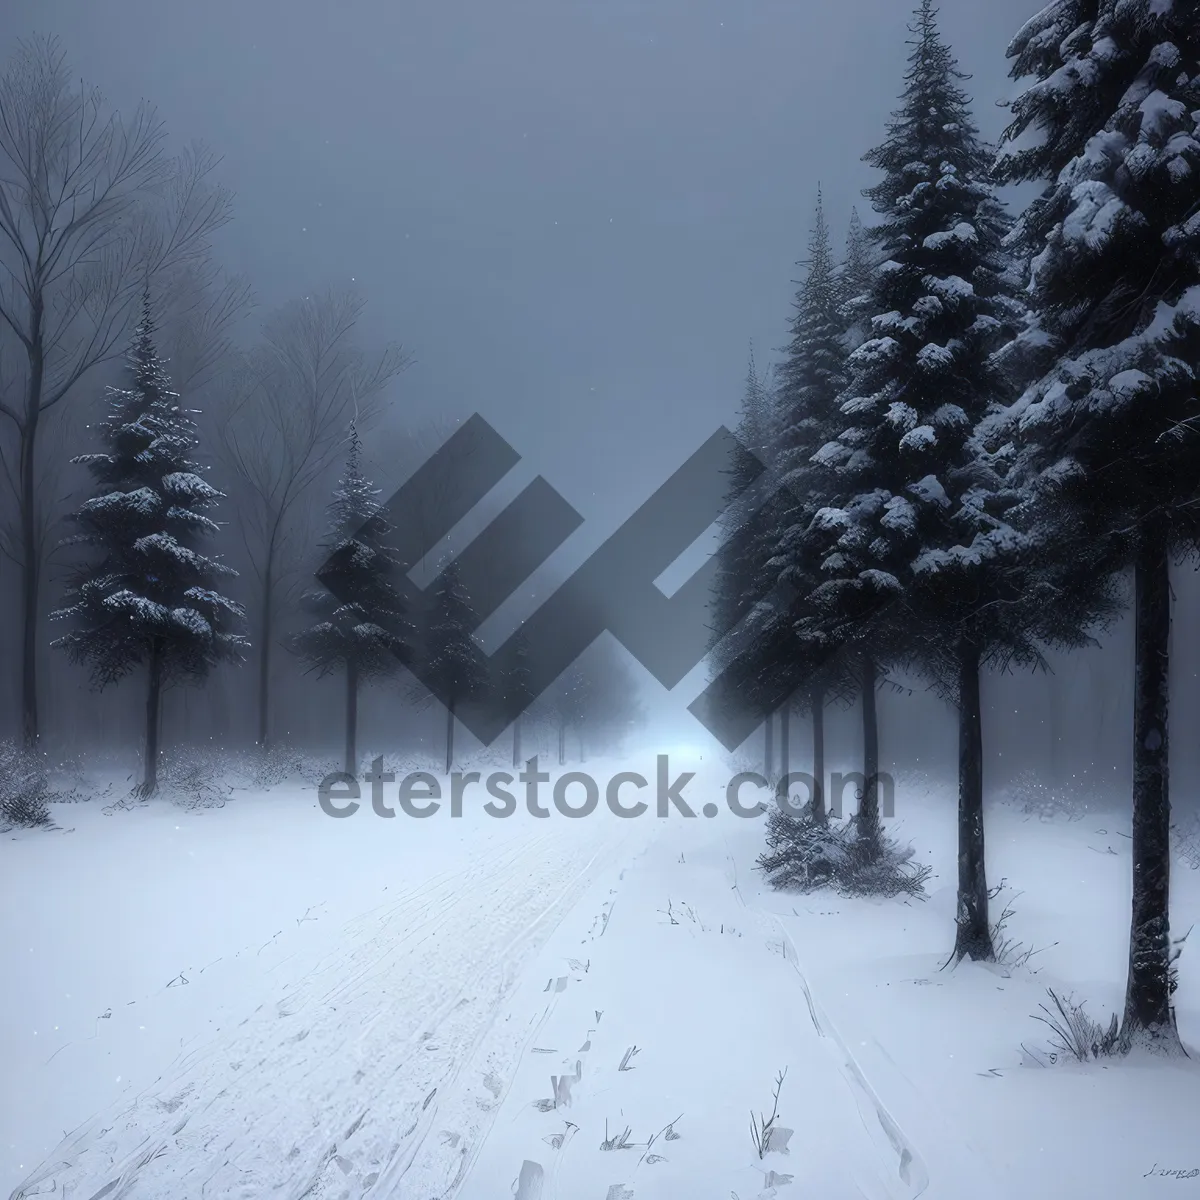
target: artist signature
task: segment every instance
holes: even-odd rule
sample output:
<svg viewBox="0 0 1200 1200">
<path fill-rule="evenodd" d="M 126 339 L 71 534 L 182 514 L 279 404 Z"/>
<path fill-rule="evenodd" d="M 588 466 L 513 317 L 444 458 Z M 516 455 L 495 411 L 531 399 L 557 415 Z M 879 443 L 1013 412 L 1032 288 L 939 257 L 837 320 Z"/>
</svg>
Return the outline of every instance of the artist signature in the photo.
<svg viewBox="0 0 1200 1200">
<path fill-rule="evenodd" d="M 1160 1167 L 1157 1163 L 1143 1177 L 1153 1176 L 1180 1179 L 1188 1179 L 1200 1177 L 1200 1167 L 1194 1167 L 1189 1169 Z"/>
</svg>

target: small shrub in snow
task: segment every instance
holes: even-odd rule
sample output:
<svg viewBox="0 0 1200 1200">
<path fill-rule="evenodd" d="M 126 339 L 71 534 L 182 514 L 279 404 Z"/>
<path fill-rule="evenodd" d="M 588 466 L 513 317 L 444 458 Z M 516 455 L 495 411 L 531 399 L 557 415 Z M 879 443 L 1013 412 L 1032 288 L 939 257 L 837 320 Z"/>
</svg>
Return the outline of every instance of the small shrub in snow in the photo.
<svg viewBox="0 0 1200 1200">
<path fill-rule="evenodd" d="M 241 753 L 236 760 L 237 772 L 247 787 L 256 790 L 268 790 L 299 777 L 306 777 L 308 773 L 306 768 L 309 755 L 286 745 L 274 745 L 267 748 L 255 747 Z"/>
<path fill-rule="evenodd" d="M 1062 1054 L 1082 1063 L 1113 1055 L 1118 1043 L 1118 1017 L 1114 1012 L 1107 1027 L 1102 1026 L 1086 1013 L 1084 1001 L 1076 1002 L 1069 996 L 1063 998 L 1052 988 L 1047 991 L 1054 1006 L 1053 1010 L 1044 1004 L 1039 1005 L 1042 1014 L 1033 1014 L 1034 1018 L 1052 1030 L 1051 1047 L 1054 1061 Z"/>
<path fill-rule="evenodd" d="M 343 763 L 336 758 L 319 756 L 307 753 L 300 753 L 297 758 L 295 774 L 303 782 L 315 788 L 324 779 L 343 770 Z"/>
<path fill-rule="evenodd" d="M 883 835 L 872 845 L 859 838 L 853 822 L 816 821 L 808 810 L 796 815 L 777 806 L 770 810 L 767 822 L 766 849 L 756 862 L 773 888 L 781 890 L 808 891 L 827 886 L 847 896 L 893 897 L 903 895 L 924 899 L 925 885 L 932 873 L 930 866 L 913 863 L 913 849 Z"/>
<path fill-rule="evenodd" d="M 273 746 L 268 748 L 257 747 L 247 751 L 238 757 L 237 764 L 238 773 L 245 781 L 247 786 L 256 790 L 267 790 L 283 783 L 296 772 L 298 755 L 286 747 Z"/>
<path fill-rule="evenodd" d="M 48 807 L 51 797 L 46 765 L 41 757 L 10 742 L 0 743 L 0 826 L 34 828 L 52 824 Z"/>
<path fill-rule="evenodd" d="M 214 757 L 221 760 L 230 780 L 235 781 L 238 787 L 254 790 L 268 790 L 289 783 L 297 782 L 315 787 L 330 774 L 340 772 L 344 766 L 339 760 L 324 757 L 284 744 L 266 748 L 256 747 L 230 754 L 216 752 Z"/>
<path fill-rule="evenodd" d="M 933 873 L 930 865 L 913 862 L 914 849 L 881 834 L 877 846 L 872 848 L 856 836 L 846 839 L 843 855 L 835 864 L 834 878 L 839 891 L 848 896 L 872 896 L 886 898 L 907 896 L 918 899 L 925 899 L 925 885 Z"/>
<path fill-rule="evenodd" d="M 1041 779 L 1036 772 L 1028 771 L 1017 777 L 1008 790 L 1007 797 L 1010 803 L 1021 812 L 1047 822 L 1062 818 L 1072 821 L 1079 820 L 1094 810 L 1094 805 L 1090 802 L 1094 797 L 1092 790 L 1081 787 L 1063 787 L 1050 784 Z"/>
<path fill-rule="evenodd" d="M 159 782 L 162 793 L 184 809 L 223 807 L 232 789 L 226 781 L 231 765 L 221 752 L 212 748 L 201 749 L 180 747 L 164 758 L 159 769 Z"/>
<path fill-rule="evenodd" d="M 756 863 L 775 889 L 808 891 L 829 884 L 844 838 L 840 826 L 814 819 L 808 809 L 798 815 L 776 806 L 769 808 L 766 824 L 766 849 Z"/>
</svg>

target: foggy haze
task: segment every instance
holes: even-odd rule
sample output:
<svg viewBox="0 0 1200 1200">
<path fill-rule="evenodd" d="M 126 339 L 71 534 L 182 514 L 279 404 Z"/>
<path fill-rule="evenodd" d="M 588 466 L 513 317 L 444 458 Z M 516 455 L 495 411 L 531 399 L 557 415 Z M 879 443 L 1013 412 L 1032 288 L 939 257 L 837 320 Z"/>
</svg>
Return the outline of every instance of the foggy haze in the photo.
<svg viewBox="0 0 1200 1200">
<path fill-rule="evenodd" d="M 303 3 L 229 0 L 184 6 L 125 0 L 114 8 L 76 0 L 15 0 L 3 21 L 12 38 L 59 33 L 74 68 L 124 112 L 144 97 L 158 108 L 174 147 L 199 138 L 222 157 L 215 176 L 234 191 L 234 220 L 216 235 L 219 260 L 250 281 L 258 306 L 242 323 L 243 340 L 277 304 L 333 284 L 355 287 L 368 303 L 358 328 L 364 343 L 396 339 L 415 359 L 390 389 L 382 428 L 447 427 L 478 410 L 518 449 L 523 461 L 496 493 L 503 499 L 540 472 L 586 521 L 529 586 L 542 594 L 614 530 L 718 425 L 734 423 L 751 342 L 760 367 L 779 358 L 819 185 L 839 249 L 851 207 L 873 220 L 860 191 L 874 176 L 859 156 L 879 140 L 900 89 L 909 6 L 882 0 L 837 4 L 672 2 L 644 3 Z M 1094 744 L 1096 753 L 1058 770 L 1128 770 L 1124 654 L 1110 675 L 1085 653 L 1011 702 L 1003 680 L 988 703 L 1007 715 L 992 735 L 1001 757 L 1046 756 L 1059 738 Z M 1002 49 L 1035 3 L 946 0 L 941 24 L 965 72 L 982 133 L 995 139 L 1005 123 L 998 101 L 1012 93 Z M 953 744 L 952 721 L 919 681 L 888 727 L 889 752 L 902 757 Z M 684 710 L 689 689 L 668 697 L 651 681 L 644 691 L 666 742 L 703 734 Z M 415 463 L 389 468 L 390 440 L 367 438 L 377 484 L 388 494 Z M 193 711 L 205 698 L 184 693 L 169 700 Z M 508 625 L 523 617 L 518 600 L 504 610 Z M 53 661 L 45 678 L 53 688 L 64 668 Z M 1180 697 L 1184 725 L 1193 706 L 1190 690 Z M 68 686 L 63 701 L 90 702 Z"/>
<path fill-rule="evenodd" d="M 221 259 L 251 280 L 262 311 L 311 289 L 353 280 L 368 302 L 362 328 L 370 338 L 397 338 L 416 356 L 393 398 L 402 414 L 483 415 L 587 518 L 616 524 L 721 423 L 735 416 L 751 338 L 763 363 L 782 345 L 819 183 L 839 247 L 851 204 L 870 220 L 859 190 L 873 179 L 859 155 L 878 141 L 900 89 L 909 6 L 889 0 L 852 0 L 848 3 L 542 2 L 230 0 L 194 5 L 14 0 L 3 20 L 10 39 L 36 32 L 59 33 L 74 67 L 124 111 L 144 96 L 156 105 L 176 146 L 199 137 L 224 158 L 217 176 L 236 193 L 234 221 L 218 236 Z M 1011 91 L 1001 50 L 1035 3 L 950 0 L 942 8 L 943 29 L 968 73 L 982 131 L 994 138 L 1004 121 L 995 101 Z"/>
<path fill-rule="evenodd" d="M 702 1200 L 1159 1200 L 1163 1180 L 1199 1180 L 1200 948 L 1187 946 L 1200 898 L 1200 0 L 50 0 L 0 2 L 0 229 L 0 1196 L 149 1200 Z"/>
</svg>

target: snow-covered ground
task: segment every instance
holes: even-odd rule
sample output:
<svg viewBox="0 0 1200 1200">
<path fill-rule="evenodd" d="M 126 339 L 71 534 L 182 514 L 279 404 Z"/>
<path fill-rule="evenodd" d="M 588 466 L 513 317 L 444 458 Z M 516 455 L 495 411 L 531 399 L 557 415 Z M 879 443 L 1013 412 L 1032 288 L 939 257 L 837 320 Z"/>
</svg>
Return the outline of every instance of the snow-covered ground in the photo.
<svg viewBox="0 0 1200 1200">
<path fill-rule="evenodd" d="M 947 791 L 901 782 L 894 830 L 937 870 L 926 903 L 877 902 L 765 892 L 753 867 L 762 826 L 724 811 L 725 766 L 694 764 L 701 772 L 685 791 L 693 809 L 716 800 L 717 817 L 621 820 L 600 809 L 583 820 L 489 817 L 466 803 L 464 816 L 329 819 L 306 787 L 240 794 L 223 808 L 187 812 L 164 801 L 106 815 L 99 801 L 58 807 L 59 831 L 8 834 L 0 845 L 0 934 L 6 959 L 0 998 L 0 1194 L 155 1200 L 233 1197 L 578 1200 L 940 1198 L 1152 1197 L 1181 1182 L 1162 1173 L 1200 1171 L 1200 1068 L 1187 1064 L 1041 1065 L 1049 1031 L 1031 1019 L 1050 987 L 1086 998 L 1095 1017 L 1121 1003 L 1129 900 L 1127 825 L 1105 816 L 1046 823 L 998 803 L 988 812 L 989 872 L 1015 910 L 1005 932 L 1040 950 L 1025 967 L 942 966 L 953 938 L 954 804 Z M 1178 1016 L 1184 1040 L 1200 1046 L 1200 962 L 1183 953 Z M 1200 909 L 1200 873 L 1181 864 L 1175 875 L 1175 930 L 1184 932 Z M 781 1071 L 775 1148 L 760 1157 L 751 1141 L 751 1112 L 770 1117 Z M 587 763 L 600 782 L 636 764 Z"/>
</svg>

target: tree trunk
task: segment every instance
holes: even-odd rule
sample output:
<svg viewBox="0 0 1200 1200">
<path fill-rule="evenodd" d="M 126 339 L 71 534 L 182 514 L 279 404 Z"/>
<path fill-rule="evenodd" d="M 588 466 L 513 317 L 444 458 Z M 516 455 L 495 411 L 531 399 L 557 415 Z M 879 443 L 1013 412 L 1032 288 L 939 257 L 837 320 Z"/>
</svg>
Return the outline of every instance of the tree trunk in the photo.
<svg viewBox="0 0 1200 1200">
<path fill-rule="evenodd" d="M 1145 525 L 1135 564 L 1135 650 L 1132 856 L 1133 894 L 1127 989 L 1119 1044 L 1123 1053 L 1139 1045 L 1171 1053 L 1182 1053 L 1170 997 L 1169 875 L 1170 871 L 1170 811 L 1168 781 L 1168 747 L 1170 580 L 1168 546 L 1164 524 Z"/>
<path fill-rule="evenodd" d="M 774 727 L 774 713 L 767 713 L 764 725 L 764 775 L 769 783 L 773 778 L 773 772 L 775 763 L 773 739 Z"/>
<path fill-rule="evenodd" d="M 989 918 L 985 860 L 983 797 L 983 759 L 979 648 L 964 637 L 958 648 L 958 723 L 959 729 L 958 874 L 957 930 L 954 951 L 955 962 L 967 956 L 976 961 L 995 961 Z"/>
<path fill-rule="evenodd" d="M 37 529 L 36 436 L 40 419 L 44 376 L 44 348 L 42 342 L 43 305 L 41 291 L 35 289 L 31 306 L 30 339 L 27 345 L 29 372 L 24 423 L 20 429 L 19 485 L 20 489 L 22 632 L 22 734 L 25 745 L 31 748 L 37 743 L 40 731 L 38 701 L 39 592 L 40 588 L 41 554 Z"/>
<path fill-rule="evenodd" d="M 148 668 L 148 684 L 145 717 L 146 721 L 145 736 L 145 755 L 142 784 L 139 790 L 142 797 L 149 797 L 157 791 L 157 772 L 159 756 L 161 709 L 162 662 L 160 642 L 156 639 L 152 645 Z"/>
<path fill-rule="evenodd" d="M 358 762 L 357 751 L 358 693 L 359 680 L 357 663 L 352 659 L 348 659 L 346 665 L 345 759 L 344 764 L 345 773 L 352 776 L 356 775 Z"/>
<path fill-rule="evenodd" d="M 518 768 L 521 764 L 521 740 L 522 736 L 521 721 L 521 717 L 519 714 L 513 724 L 513 767 Z"/>
<path fill-rule="evenodd" d="M 257 745 L 264 750 L 269 746 L 269 702 L 271 655 L 273 632 L 273 565 L 268 561 L 264 577 L 263 602 L 259 633 L 259 657 L 257 709 L 258 713 L 258 728 Z"/>
<path fill-rule="evenodd" d="M 873 659 L 867 657 L 862 661 L 861 688 L 863 739 L 863 793 L 856 818 L 858 840 L 872 853 L 879 849 L 881 841 L 881 830 L 878 800 L 878 773 L 879 767 L 877 705 L 877 670 Z"/>
<path fill-rule="evenodd" d="M 451 773 L 453 765 L 455 721 L 455 704 L 453 700 L 447 707 L 446 744 L 445 772 L 447 776 Z"/>
<path fill-rule="evenodd" d="M 790 700 L 781 708 L 779 713 L 780 729 L 780 767 L 782 776 L 786 776 L 790 769 Z"/>
<path fill-rule="evenodd" d="M 258 692 L 258 745 L 265 750 L 270 744 L 270 719 L 271 665 L 273 656 L 274 600 L 276 581 L 275 568 L 279 551 L 280 531 L 285 509 L 281 508 L 276 511 L 267 543 L 263 575 Z"/>
<path fill-rule="evenodd" d="M 817 690 L 812 693 L 811 702 L 813 749 L 812 756 L 812 772 L 814 783 L 812 809 L 813 819 L 822 824 L 827 823 L 827 811 L 825 806 L 823 789 L 825 773 L 824 716 L 824 695 L 822 691 Z"/>
</svg>

